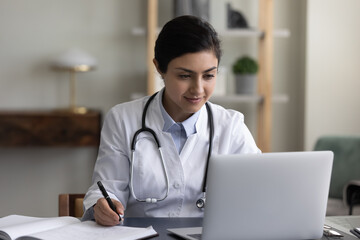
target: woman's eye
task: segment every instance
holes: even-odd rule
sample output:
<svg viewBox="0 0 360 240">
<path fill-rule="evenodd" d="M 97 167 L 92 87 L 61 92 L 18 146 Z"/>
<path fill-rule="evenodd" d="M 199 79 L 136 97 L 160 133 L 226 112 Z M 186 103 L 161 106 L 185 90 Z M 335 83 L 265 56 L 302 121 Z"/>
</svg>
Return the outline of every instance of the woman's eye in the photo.
<svg viewBox="0 0 360 240">
<path fill-rule="evenodd" d="M 214 78 L 216 76 L 213 74 L 206 74 L 205 76 L 204 74 L 204 79 L 209 80 Z"/>
<path fill-rule="evenodd" d="M 179 75 L 179 78 L 183 79 L 187 79 L 191 77 L 190 75 L 186 74 L 183 74 Z"/>
</svg>

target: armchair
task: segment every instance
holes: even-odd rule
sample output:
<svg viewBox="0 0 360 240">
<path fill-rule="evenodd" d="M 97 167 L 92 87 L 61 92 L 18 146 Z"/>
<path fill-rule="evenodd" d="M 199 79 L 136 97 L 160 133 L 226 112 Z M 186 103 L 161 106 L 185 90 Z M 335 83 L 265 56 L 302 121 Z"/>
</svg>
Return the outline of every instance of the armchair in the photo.
<svg viewBox="0 0 360 240">
<path fill-rule="evenodd" d="M 331 179 L 330 184 L 328 208 L 327 211 L 327 215 L 336 215 L 353 214 L 353 210 L 355 213 L 354 205 L 359 204 L 360 202 L 360 136 L 325 136 L 318 139 L 314 148 L 314 150 L 331 150 L 334 154 L 334 159 Z"/>
</svg>

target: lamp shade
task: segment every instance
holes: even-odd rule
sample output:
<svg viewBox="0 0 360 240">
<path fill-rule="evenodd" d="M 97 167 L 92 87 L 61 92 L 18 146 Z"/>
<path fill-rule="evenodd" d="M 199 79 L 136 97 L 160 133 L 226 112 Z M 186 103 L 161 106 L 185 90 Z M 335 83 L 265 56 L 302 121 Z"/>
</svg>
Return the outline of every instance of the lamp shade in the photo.
<svg viewBox="0 0 360 240">
<path fill-rule="evenodd" d="M 89 54 L 82 50 L 76 48 L 72 48 L 55 58 L 52 62 L 52 66 L 57 69 L 70 70 L 82 72 L 85 72 L 90 70 L 96 67 L 97 62 L 95 58 Z"/>
</svg>

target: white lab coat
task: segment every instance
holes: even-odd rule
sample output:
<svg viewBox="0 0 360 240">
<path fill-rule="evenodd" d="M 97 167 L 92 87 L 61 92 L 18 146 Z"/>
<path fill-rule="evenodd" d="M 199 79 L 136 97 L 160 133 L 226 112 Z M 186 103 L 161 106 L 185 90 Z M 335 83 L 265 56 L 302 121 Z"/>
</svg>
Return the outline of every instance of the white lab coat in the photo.
<svg viewBox="0 0 360 240">
<path fill-rule="evenodd" d="M 101 135 L 101 142 L 93 176 L 93 184 L 89 189 L 84 200 L 85 209 L 91 208 L 102 195 L 97 186 L 96 182 L 100 179 L 111 197 L 118 200 L 126 207 L 125 216 L 130 217 L 203 217 L 203 210 L 197 208 L 195 204 L 202 195 L 202 186 L 208 149 L 209 132 L 207 111 L 205 105 L 201 108 L 199 117 L 196 124 L 197 132 L 189 137 L 179 155 L 170 133 L 162 131 L 164 123 L 159 104 L 161 94 L 158 94 L 149 106 L 146 117 L 146 126 L 154 130 L 162 146 L 163 155 L 168 173 L 170 190 L 167 199 L 157 203 L 147 203 L 137 202 L 129 191 L 131 144 L 134 134 L 141 126 L 141 119 L 144 107 L 148 97 L 117 105 L 110 110 L 105 118 Z M 212 154 L 256 153 L 260 153 L 251 134 L 245 124 L 243 115 L 237 111 L 225 109 L 218 105 L 210 103 L 214 120 L 214 133 Z M 138 198 L 145 198 L 149 197 L 160 198 L 166 193 L 165 177 L 155 142 L 149 133 L 141 133 L 138 137 L 136 147 L 134 179 L 134 191 Z"/>
</svg>

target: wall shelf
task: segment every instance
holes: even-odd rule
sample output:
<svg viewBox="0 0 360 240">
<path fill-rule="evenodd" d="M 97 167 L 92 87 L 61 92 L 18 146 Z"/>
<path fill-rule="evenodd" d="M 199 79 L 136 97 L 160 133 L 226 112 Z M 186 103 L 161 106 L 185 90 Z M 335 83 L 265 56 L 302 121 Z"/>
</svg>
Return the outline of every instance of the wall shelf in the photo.
<svg viewBox="0 0 360 240">
<path fill-rule="evenodd" d="M 224 96 L 218 95 L 213 95 L 210 100 L 211 101 L 215 103 L 261 103 L 264 99 L 264 97 L 260 95 L 244 94 L 234 94 L 232 95 L 228 95 Z M 283 94 L 278 94 L 280 95 L 273 95 L 272 98 L 272 102 L 275 103 L 286 103 L 289 101 L 289 97 L 287 95 Z"/>
<path fill-rule="evenodd" d="M 284 95 L 273 96 L 272 90 L 273 72 L 273 59 L 274 37 L 290 37 L 290 32 L 285 29 L 274 30 L 273 25 L 273 16 L 274 0 L 258 0 L 258 23 L 257 30 L 233 30 L 219 31 L 219 35 L 224 38 L 231 37 L 241 38 L 242 37 L 255 37 L 258 44 L 258 60 L 260 68 L 257 78 L 258 82 L 257 95 L 253 96 L 231 96 L 221 97 L 215 96 L 211 99 L 215 101 L 226 101 L 234 103 L 248 102 L 257 104 L 257 132 L 256 141 L 258 146 L 263 152 L 267 152 L 271 151 L 272 123 L 272 104 L 275 102 L 284 102 L 288 101 L 288 97 Z M 150 95 L 157 90 L 156 89 L 154 69 L 152 61 L 154 56 L 153 50 L 155 43 L 156 37 L 159 31 L 158 26 L 158 0 L 148 0 L 147 9 L 147 26 L 146 30 L 141 28 L 134 28 L 131 32 L 135 35 L 146 35 L 147 41 L 147 64 L 148 68 L 147 79 L 147 94 Z"/>
<path fill-rule="evenodd" d="M 264 34 L 264 32 L 257 29 L 226 29 L 228 30 L 218 31 L 218 34 L 223 37 L 262 37 Z M 288 29 L 275 29 L 273 33 L 273 36 L 279 38 L 285 38 L 290 37 L 291 33 Z M 131 30 L 132 35 L 137 36 L 145 36 L 146 32 L 146 29 L 141 27 L 136 27 Z M 161 29 L 157 27 L 156 31 L 157 35 L 159 33 Z"/>
<path fill-rule="evenodd" d="M 257 37 L 259 38 L 263 37 L 265 33 L 263 31 L 256 29 L 226 29 L 228 30 L 219 31 L 218 34 L 223 37 Z M 291 36 L 290 31 L 287 29 L 278 29 L 273 31 L 273 37 L 282 38 L 286 38 Z"/>
<path fill-rule="evenodd" d="M 101 115 L 99 111 L 89 111 L 84 114 L 77 114 L 69 111 L 65 112 L 65 111 L 40 110 L 38 111 L 4 111 L 0 112 L 0 147 L 42 146 L 53 147 L 83 147 L 88 146 L 95 147 L 99 146 L 100 137 Z"/>
</svg>

